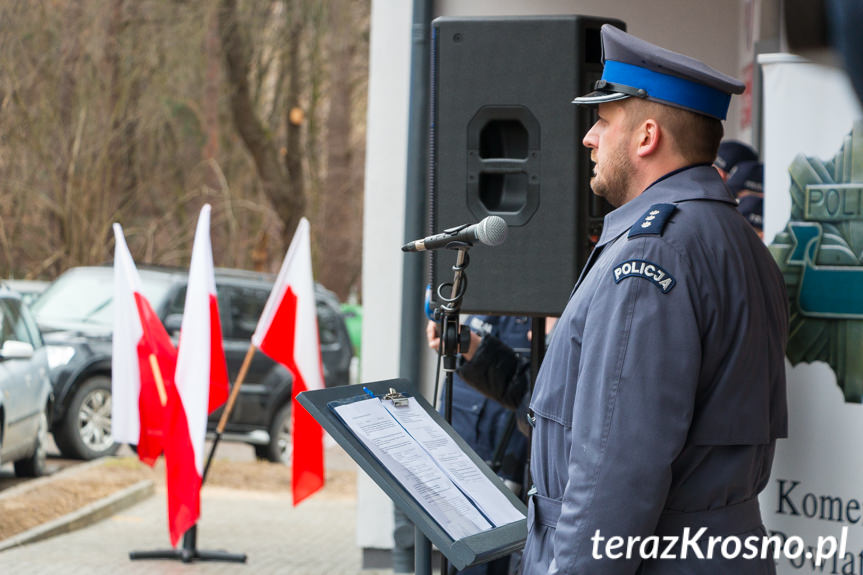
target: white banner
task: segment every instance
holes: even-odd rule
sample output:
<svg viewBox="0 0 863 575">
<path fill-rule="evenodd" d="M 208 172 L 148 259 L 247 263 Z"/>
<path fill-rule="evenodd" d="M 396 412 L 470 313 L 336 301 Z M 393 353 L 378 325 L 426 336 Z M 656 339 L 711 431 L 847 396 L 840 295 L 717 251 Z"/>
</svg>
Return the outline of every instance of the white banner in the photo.
<svg viewBox="0 0 863 575">
<path fill-rule="evenodd" d="M 781 257 L 792 299 L 792 338 L 797 338 L 788 350 L 799 363 L 793 367 L 788 362 L 789 439 L 779 440 L 770 482 L 759 499 L 768 531 L 784 538 L 799 537 L 803 544 L 799 558 L 782 557 L 776 562 L 780 574 L 804 573 L 863 574 L 863 407 L 853 392 L 854 381 L 863 378 L 857 357 L 863 356 L 863 320 L 845 314 L 830 298 L 854 283 L 845 281 L 850 272 L 862 271 L 857 237 L 848 238 L 863 229 L 863 211 L 858 197 L 861 187 L 852 185 L 860 174 L 842 179 L 830 170 L 843 161 L 848 175 L 855 164 L 847 136 L 861 115 L 860 105 L 842 70 L 820 66 L 788 54 L 759 56 L 764 79 L 765 242 L 785 242 L 786 250 Z M 847 532 L 847 549 L 819 566 L 814 565 L 819 536 L 840 537 L 844 528 Z M 798 166 L 796 186 L 799 204 L 794 229 L 788 227 L 792 211 L 790 166 Z M 817 273 L 838 271 L 845 276 L 822 274 L 834 283 L 806 286 L 813 298 L 801 300 L 805 282 Z M 825 264 L 829 247 L 841 251 L 832 267 Z M 836 204 L 815 206 L 816 199 L 829 197 L 836 197 Z M 863 298 L 863 294 L 841 294 L 845 301 Z M 810 339 L 801 343 L 801 331 Z"/>
<path fill-rule="evenodd" d="M 861 109 L 847 76 L 842 70 L 819 65 L 789 54 L 765 54 L 758 57 L 763 74 L 764 114 L 764 141 L 762 157 L 765 167 L 764 240 L 769 244 L 776 233 L 782 230 L 788 222 L 791 202 L 789 192 L 790 181 L 788 168 L 797 153 L 827 159 L 836 154 L 844 136 L 850 132 L 853 121 L 861 116 Z"/>
</svg>

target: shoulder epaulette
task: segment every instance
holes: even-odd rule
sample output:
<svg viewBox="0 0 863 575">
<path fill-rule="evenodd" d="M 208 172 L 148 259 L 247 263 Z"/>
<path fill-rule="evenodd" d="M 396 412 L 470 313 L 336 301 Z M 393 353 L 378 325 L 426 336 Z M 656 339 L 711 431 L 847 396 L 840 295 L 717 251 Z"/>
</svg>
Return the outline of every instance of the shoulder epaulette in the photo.
<svg viewBox="0 0 863 575">
<path fill-rule="evenodd" d="M 671 217 L 676 208 L 674 204 L 663 203 L 652 205 L 632 226 L 628 235 L 629 238 L 644 235 L 662 235 L 665 225 Z"/>
</svg>

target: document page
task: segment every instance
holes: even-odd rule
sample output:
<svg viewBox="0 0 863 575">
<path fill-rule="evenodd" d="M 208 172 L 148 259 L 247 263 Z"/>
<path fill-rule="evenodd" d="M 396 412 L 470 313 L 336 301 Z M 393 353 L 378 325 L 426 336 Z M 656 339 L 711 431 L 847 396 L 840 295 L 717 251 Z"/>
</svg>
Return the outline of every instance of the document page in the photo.
<svg viewBox="0 0 863 575">
<path fill-rule="evenodd" d="M 444 431 L 413 397 L 409 397 L 407 406 L 395 407 L 392 401 L 381 401 L 384 406 L 408 432 L 413 437 L 423 446 L 454 483 L 473 500 L 485 516 L 497 527 L 521 520 L 525 517 L 490 480 L 457 444 L 451 436 Z"/>
<path fill-rule="evenodd" d="M 335 410 L 355 436 L 366 446 L 446 532 L 455 540 L 493 528 L 492 526 L 453 483 L 423 448 L 388 412 L 380 399 L 371 398 L 337 406 Z"/>
</svg>

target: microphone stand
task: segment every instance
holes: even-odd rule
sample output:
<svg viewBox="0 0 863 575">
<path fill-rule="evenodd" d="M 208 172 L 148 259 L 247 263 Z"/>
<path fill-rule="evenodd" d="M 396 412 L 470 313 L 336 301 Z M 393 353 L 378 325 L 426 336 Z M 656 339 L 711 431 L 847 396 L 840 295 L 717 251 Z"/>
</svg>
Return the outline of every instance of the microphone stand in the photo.
<svg viewBox="0 0 863 575">
<path fill-rule="evenodd" d="M 458 252 L 456 264 L 453 266 L 454 276 L 452 283 L 442 283 L 437 290 L 438 296 L 443 303 L 435 313 L 438 318 L 441 337 L 441 355 L 445 374 L 444 393 L 446 399 L 444 405 L 444 419 L 451 424 L 452 416 L 453 379 L 457 364 L 458 353 L 467 351 L 470 341 L 470 335 L 468 330 L 462 330 L 459 321 L 461 303 L 467 288 L 467 277 L 465 271 L 469 263 L 468 250 L 471 244 L 461 244 L 456 248 Z M 442 556 L 440 575 L 445 575 L 449 573 L 448 559 Z M 416 533 L 418 550 L 421 535 L 418 529 Z M 449 297 L 445 296 L 443 292 L 449 286 Z"/>
<path fill-rule="evenodd" d="M 459 319 L 461 303 L 467 287 L 467 278 L 465 270 L 469 264 L 468 246 L 458 248 L 457 263 L 453 266 L 454 276 L 453 282 L 441 284 L 438 288 L 438 295 L 443 303 L 436 311 L 436 315 L 440 314 L 439 325 L 442 342 L 441 356 L 443 360 L 443 367 L 445 374 L 445 388 L 446 400 L 444 411 L 444 416 L 447 422 L 451 424 L 452 406 L 452 393 L 453 375 L 457 366 L 457 357 L 460 352 L 467 351 L 469 344 L 469 332 L 461 329 Z M 443 296 L 443 292 L 446 287 L 451 287 L 449 297 Z"/>
</svg>

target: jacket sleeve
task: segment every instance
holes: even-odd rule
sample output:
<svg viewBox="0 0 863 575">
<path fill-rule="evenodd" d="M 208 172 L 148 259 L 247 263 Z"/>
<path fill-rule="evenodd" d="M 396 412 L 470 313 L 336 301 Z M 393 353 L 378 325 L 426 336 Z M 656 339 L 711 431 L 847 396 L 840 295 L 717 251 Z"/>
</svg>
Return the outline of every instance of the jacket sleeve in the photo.
<svg viewBox="0 0 863 575">
<path fill-rule="evenodd" d="M 606 557 L 605 542 L 612 537 L 646 537 L 653 534 L 664 506 L 672 478 L 671 465 L 685 444 L 692 417 L 701 361 L 701 342 L 695 283 L 687 258 L 659 237 L 631 239 L 605 273 L 590 305 L 586 320 L 577 373 L 565 374 L 570 382 L 578 382 L 574 400 L 570 448 L 561 514 L 554 537 L 554 559 L 548 572 L 597 575 L 634 573 L 638 567 L 637 544 L 634 559 Z M 614 272 L 622 263 L 636 260 L 650 263 L 673 277 L 675 284 L 666 292 L 649 277 Z M 604 537 L 595 544 L 594 535 Z"/>
<path fill-rule="evenodd" d="M 466 382 L 486 396 L 496 401 L 505 407 L 515 410 L 523 403 L 524 398 L 529 392 L 530 363 L 494 336 L 489 335 L 484 337 L 472 360 L 461 364 L 457 372 Z"/>
</svg>

